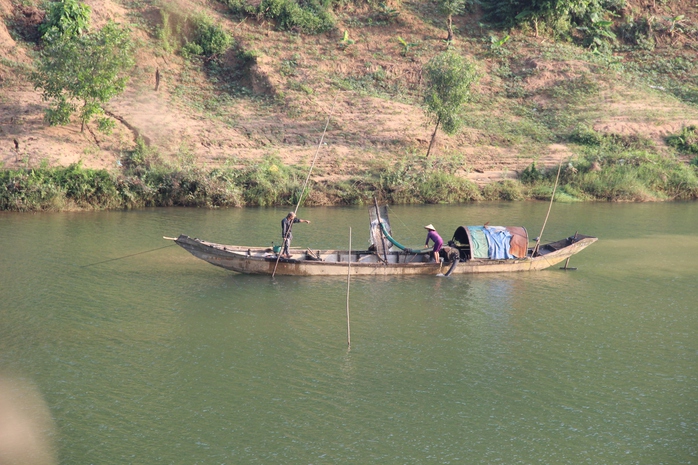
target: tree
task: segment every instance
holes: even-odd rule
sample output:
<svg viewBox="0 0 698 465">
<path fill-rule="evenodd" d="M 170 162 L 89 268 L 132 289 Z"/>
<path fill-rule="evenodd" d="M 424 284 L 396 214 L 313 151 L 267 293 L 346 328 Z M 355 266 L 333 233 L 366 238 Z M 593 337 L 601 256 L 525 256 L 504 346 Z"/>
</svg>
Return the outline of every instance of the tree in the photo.
<svg viewBox="0 0 698 465">
<path fill-rule="evenodd" d="M 449 135 L 455 134 L 462 125 L 462 119 L 463 105 L 470 100 L 472 85 L 478 78 L 474 65 L 469 62 L 452 50 L 448 50 L 434 57 L 425 65 L 424 70 L 426 85 L 426 89 L 424 97 L 425 111 L 426 116 L 436 124 L 434 129 L 426 156 L 429 157 L 439 126 Z"/>
<path fill-rule="evenodd" d="M 442 12 L 447 15 L 447 28 L 448 34 L 447 41 L 451 43 L 453 39 L 452 16 L 462 13 L 466 5 L 467 0 L 439 0 L 439 7 Z"/>
<path fill-rule="evenodd" d="M 100 31 L 70 38 L 60 38 L 49 44 L 42 53 L 36 71 L 32 77 L 36 89 L 42 89 L 42 99 L 51 102 L 50 108 L 46 110 L 46 118 L 50 125 L 67 124 L 72 114 L 79 109 L 81 123 L 81 132 L 93 116 L 104 114 L 103 105 L 124 90 L 128 78 L 125 74 L 133 65 L 133 45 L 127 29 L 109 21 Z M 108 119 L 102 118 L 99 126 L 104 126 Z"/>
<path fill-rule="evenodd" d="M 81 3 L 77 0 L 60 0 L 62 1 L 50 2 L 45 21 L 39 27 L 39 31 L 42 35 L 42 39 L 46 42 L 50 43 L 61 38 L 71 38 L 78 37 L 86 33 L 88 28 L 91 10 L 88 5 Z"/>
</svg>

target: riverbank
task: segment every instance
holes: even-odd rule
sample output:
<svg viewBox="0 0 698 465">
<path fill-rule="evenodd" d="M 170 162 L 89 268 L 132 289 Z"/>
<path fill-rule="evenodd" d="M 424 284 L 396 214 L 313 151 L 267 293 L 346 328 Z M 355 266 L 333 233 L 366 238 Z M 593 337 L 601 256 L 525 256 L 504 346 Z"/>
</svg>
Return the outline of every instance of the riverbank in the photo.
<svg viewBox="0 0 698 465">
<path fill-rule="evenodd" d="M 427 151 L 435 125 L 423 111 L 423 65 L 444 50 L 444 17 L 432 5 L 418 2 L 372 5 L 349 3 L 334 7 L 336 24 L 330 31 L 314 34 L 285 29 L 275 22 L 229 8 L 230 2 L 148 0 L 143 2 L 85 1 L 92 8 L 91 27 L 99 30 L 109 19 L 130 26 L 137 48 L 137 66 L 129 71 L 127 89 L 104 106 L 112 131 L 102 132 L 93 121 L 82 130 L 76 118 L 66 126 L 48 126 L 44 115 L 49 105 L 31 81 L 42 45 L 37 32 L 46 4 L 37 0 L 0 0 L 0 165 L 0 169 L 37 172 L 49 166 L 59 171 L 81 161 L 84 168 L 106 171 L 116 179 L 133 177 L 123 170 L 124 158 L 138 149 L 138 137 L 162 157 L 165 172 L 196 166 L 205 180 L 233 169 L 245 171 L 275 156 L 286 166 L 302 169 L 310 164 L 329 114 L 330 118 L 314 177 L 327 191 L 316 203 L 350 203 L 362 198 L 385 170 L 398 179 L 394 194 L 399 202 L 435 202 L 497 197 L 502 190 L 509 197 L 512 183 L 534 162 L 547 171 L 584 154 L 579 145 L 606 139 L 671 159 L 684 156 L 668 141 L 698 124 L 698 70 L 695 45 L 698 38 L 698 12 L 692 2 L 635 2 L 610 17 L 615 38 L 602 50 L 587 46 L 577 33 L 559 36 L 546 28 L 504 28 L 488 22 L 478 6 L 453 18 L 457 38 L 448 46 L 476 65 L 480 79 L 473 86 L 460 131 L 449 135 L 439 129 L 432 151 L 434 170 L 457 159 L 456 179 L 457 190 L 452 196 L 429 192 L 437 181 L 426 182 L 418 168 L 393 167 Z M 234 46 L 212 60 L 190 55 L 184 48 L 196 38 L 187 33 L 202 10 L 231 35 Z M 659 199 L 690 196 L 691 192 L 655 191 L 654 185 L 647 194 L 590 192 L 579 197 Z M 243 192 L 234 195 L 223 180 L 229 203 L 248 205 L 259 202 Z M 68 197 L 47 208 L 78 208 L 86 202 Z M 515 197 L 537 195 L 524 183 Z M 136 205 L 155 202 L 150 192 L 136 199 Z M 284 203 L 283 197 L 263 202 Z M 156 189 L 149 180 L 137 182 Z M 121 209 L 132 200 L 118 201 Z"/>
<path fill-rule="evenodd" d="M 372 164 L 364 174 L 338 178 L 326 177 L 316 171 L 305 193 L 301 192 L 309 167 L 300 165 L 286 165 L 277 157 L 270 156 L 238 167 L 218 168 L 207 170 L 193 164 L 171 164 L 163 161 L 142 144 L 122 159 L 120 168 L 115 170 L 84 168 L 80 162 L 63 167 L 26 168 L 0 171 L 0 211 L 64 211 L 118 209 L 171 206 L 198 207 L 204 208 L 295 205 L 303 194 L 303 206 L 365 204 L 375 197 L 389 204 L 429 204 L 500 200 L 514 201 L 550 198 L 559 167 L 537 167 L 535 163 L 526 168 L 518 177 L 479 186 L 461 175 L 462 160 L 458 157 L 431 159 L 415 155 Z M 698 199 L 698 157 L 688 164 L 679 159 L 661 156 L 638 150 L 621 149 L 614 145 L 590 143 L 581 154 L 560 164 L 560 180 L 555 196 L 557 201 L 626 201 L 635 202 Z"/>
</svg>

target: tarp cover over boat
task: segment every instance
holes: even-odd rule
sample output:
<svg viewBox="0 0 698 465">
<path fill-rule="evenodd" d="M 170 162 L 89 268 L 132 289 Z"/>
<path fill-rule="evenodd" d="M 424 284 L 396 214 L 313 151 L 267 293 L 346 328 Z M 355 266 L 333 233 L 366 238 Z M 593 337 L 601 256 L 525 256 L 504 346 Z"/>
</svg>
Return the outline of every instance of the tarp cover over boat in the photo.
<svg viewBox="0 0 698 465">
<path fill-rule="evenodd" d="M 513 227 L 491 226 L 459 226 L 455 232 L 452 241 L 456 247 L 470 253 L 468 258 L 481 259 L 513 259 L 526 257 L 528 246 L 528 236 L 525 227 Z"/>
</svg>

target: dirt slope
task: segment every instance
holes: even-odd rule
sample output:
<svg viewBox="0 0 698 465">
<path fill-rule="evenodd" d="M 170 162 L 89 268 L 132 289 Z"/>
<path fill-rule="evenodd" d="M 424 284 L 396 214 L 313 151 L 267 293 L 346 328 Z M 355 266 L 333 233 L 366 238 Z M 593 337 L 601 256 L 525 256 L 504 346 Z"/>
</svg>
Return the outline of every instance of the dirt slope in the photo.
<svg viewBox="0 0 698 465">
<path fill-rule="evenodd" d="M 402 10 L 399 21 L 386 27 L 356 27 L 348 18 L 359 16 L 362 12 L 340 13 L 337 31 L 317 36 L 292 35 L 275 31 L 270 23 L 229 19 L 220 3 L 213 1 L 179 1 L 163 8 L 161 1 L 138 2 L 142 6 L 130 8 L 111 0 L 90 0 L 93 27 L 99 27 L 109 20 L 132 24 L 134 37 L 141 42 L 128 90 L 108 104 L 109 114 L 119 120 L 115 131 L 107 137 L 92 127 L 82 134 L 77 123 L 63 127 L 49 127 L 42 121 L 45 104 L 27 79 L 36 45 L 19 38 L 16 23 L 25 16 L 28 1 L 0 0 L 0 58 L 0 161 L 5 168 L 42 164 L 64 165 L 81 160 L 87 167 L 116 168 L 123 153 L 133 148 L 135 136 L 140 135 L 165 158 L 212 167 L 270 155 L 278 156 L 287 164 L 310 163 L 328 115 L 332 114 L 319 161 L 318 177 L 337 178 L 359 172 L 373 160 L 411 152 L 424 153 L 432 130 L 417 102 L 422 66 L 433 53 L 443 49 L 443 31 L 407 9 Z M 665 149 L 664 138 L 690 124 L 698 124 L 698 109 L 663 93 L 615 81 L 601 86 L 591 108 L 579 109 L 589 113 L 588 125 L 605 134 L 640 135 L 651 140 L 660 151 Z M 210 71 L 165 50 L 153 31 L 162 25 L 163 12 L 208 11 L 234 35 L 238 47 L 222 59 L 235 71 L 236 52 L 242 48 L 260 53 L 256 63 L 238 73 L 211 75 Z M 462 173 L 480 184 L 513 176 L 534 160 L 549 167 L 572 155 L 570 147 L 560 143 L 539 144 L 534 150 L 495 138 L 486 130 L 469 127 L 452 137 L 439 133 L 435 156 L 463 154 L 466 160 Z M 546 59 L 541 52 L 532 53 L 522 64 L 532 70 L 520 83 L 530 100 L 543 109 L 552 103 L 542 90 L 590 72 L 585 62 Z M 362 91 L 359 85 L 369 75 L 373 84 L 404 88 L 404 98 L 389 98 Z M 482 78 L 475 91 L 486 96 L 498 85 L 493 74 L 494 60 L 480 62 Z M 239 98 L 222 91 L 216 82 L 237 80 L 251 90 L 251 97 Z M 457 18 L 457 26 L 463 31 L 474 29 L 478 18 Z M 345 48 L 337 46 L 345 29 L 355 43 Z M 411 53 L 403 53 L 398 36 L 413 44 Z M 482 106 L 473 110 L 485 114 L 500 111 Z M 155 71 L 162 77 L 159 88 L 155 90 Z M 501 118 L 513 118 L 502 111 Z"/>
</svg>

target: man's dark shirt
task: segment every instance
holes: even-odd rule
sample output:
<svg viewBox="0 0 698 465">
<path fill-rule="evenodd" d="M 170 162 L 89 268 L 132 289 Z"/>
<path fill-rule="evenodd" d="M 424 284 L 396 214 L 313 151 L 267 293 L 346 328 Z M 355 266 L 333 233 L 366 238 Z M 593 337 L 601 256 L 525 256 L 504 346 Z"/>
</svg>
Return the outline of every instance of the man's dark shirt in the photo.
<svg viewBox="0 0 698 465">
<path fill-rule="evenodd" d="M 286 235 L 291 225 L 289 219 L 286 217 L 284 217 L 281 223 L 282 231 L 282 239 L 292 239 L 292 235 L 289 231 L 289 234 L 287 238 Z M 293 223 L 299 223 L 300 219 L 296 217 L 295 219 L 294 217 Z"/>
</svg>

